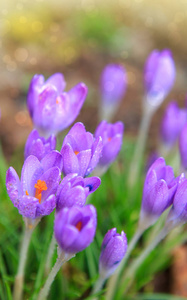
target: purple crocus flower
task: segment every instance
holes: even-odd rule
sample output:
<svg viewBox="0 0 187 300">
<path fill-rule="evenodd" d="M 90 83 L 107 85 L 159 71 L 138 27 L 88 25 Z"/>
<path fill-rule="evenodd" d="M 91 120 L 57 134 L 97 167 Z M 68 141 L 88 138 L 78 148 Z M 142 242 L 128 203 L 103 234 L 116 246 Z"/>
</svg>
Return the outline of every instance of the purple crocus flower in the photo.
<svg viewBox="0 0 187 300">
<path fill-rule="evenodd" d="M 179 182 L 177 190 L 174 197 L 173 204 L 166 220 L 166 227 L 168 226 L 169 229 L 171 229 L 179 225 L 183 224 L 187 222 L 187 180 L 184 176 L 183 174 L 182 174 L 180 182 Z"/>
<path fill-rule="evenodd" d="M 31 81 L 28 94 L 27 103 L 29 112 L 34 124 L 35 128 L 37 128 L 42 135 L 48 137 L 52 134 L 56 134 L 66 128 L 75 120 L 78 115 L 86 97 L 87 93 L 87 88 L 84 83 L 79 83 L 68 92 L 63 92 L 66 84 L 63 75 L 58 72 L 50 77 L 46 82 L 43 75 L 35 75 Z"/>
<path fill-rule="evenodd" d="M 103 146 L 102 155 L 99 161 L 99 165 L 103 167 L 103 166 L 106 167 L 115 160 L 121 148 L 123 137 L 124 126 L 122 122 L 117 122 L 113 124 L 109 123 L 106 122 L 108 121 L 102 121 L 98 126 L 95 132 L 95 138 L 98 138 L 100 135 L 102 138 Z"/>
<path fill-rule="evenodd" d="M 35 156 L 41 161 L 42 158 L 47 154 L 54 150 L 56 146 L 56 137 L 53 135 L 52 135 L 47 139 L 46 139 L 43 137 L 41 137 L 36 129 L 34 129 L 29 135 L 25 145 L 24 158 L 26 159 L 29 155 L 33 155 Z"/>
<path fill-rule="evenodd" d="M 90 132 L 86 132 L 85 128 L 83 124 L 79 122 L 74 125 L 66 136 L 63 143 L 62 147 L 61 152 L 63 159 L 63 171 L 64 175 L 71 173 L 76 173 L 83 177 L 89 175 L 96 166 L 100 158 L 102 151 L 102 138 L 97 136 L 96 140 Z"/>
<path fill-rule="evenodd" d="M 122 230 L 121 235 L 117 233 L 116 228 L 112 228 L 114 229 L 109 230 L 105 236 L 101 247 L 101 252 L 99 264 L 99 271 L 101 276 L 106 279 L 107 278 L 112 275 L 112 274 L 116 269 L 125 255 L 127 250 L 127 239 L 125 234 Z"/>
<path fill-rule="evenodd" d="M 127 83 L 126 72 L 122 65 L 115 64 L 108 64 L 104 69 L 101 75 L 101 82 L 100 86 L 101 92 L 101 97 L 102 101 L 101 106 L 100 112 L 101 110 L 101 118 L 109 120 L 113 116 L 116 111 L 118 107 L 120 102 L 124 96 L 125 95 Z"/>
<path fill-rule="evenodd" d="M 104 69 L 101 75 L 101 89 L 102 101 L 108 104 L 114 103 L 121 101 L 125 93 L 126 89 L 126 84 L 127 80 L 126 76 L 126 72 L 123 66 L 122 65 L 114 64 L 108 64 Z"/>
<path fill-rule="evenodd" d="M 39 218 L 43 216 L 48 215 L 53 211 L 56 206 L 56 198 L 55 194 L 57 190 L 61 176 L 61 173 L 59 168 L 61 165 L 61 157 L 60 153 L 54 151 L 49 154 L 40 162 L 36 157 L 32 155 L 27 158 L 24 163 L 21 174 L 21 181 L 13 167 L 10 167 L 7 172 L 6 179 L 6 185 L 8 194 L 15 207 L 16 207 L 21 215 L 26 218 L 32 219 Z"/>
<path fill-rule="evenodd" d="M 61 183 L 58 188 L 56 196 L 57 198 L 57 210 L 59 210 L 65 207 L 70 207 L 74 205 L 77 205 L 82 206 L 86 203 L 86 199 L 89 194 L 94 192 L 99 186 L 101 182 L 100 178 L 96 177 L 82 178 L 84 177 L 78 176 L 76 175 L 78 174 L 69 174 L 65 177 L 64 177 Z"/>
<path fill-rule="evenodd" d="M 94 206 L 90 205 L 83 206 L 85 207 L 74 206 L 70 208 L 64 208 L 57 213 L 55 219 L 54 232 L 57 242 L 62 250 L 67 253 L 76 253 L 81 251 L 88 247 L 93 240 L 95 234 L 97 222 L 96 210 L 95 210 Z"/>
<path fill-rule="evenodd" d="M 187 121 L 187 111 L 184 109 L 179 109 L 178 104 L 175 102 L 171 102 L 167 107 L 162 121 L 161 130 L 161 136 L 162 140 L 165 145 L 170 147 L 174 145 L 182 129 Z"/>
<path fill-rule="evenodd" d="M 145 179 L 143 193 L 142 204 L 140 218 L 140 226 L 147 228 L 151 225 L 155 223 L 156 221 L 164 211 L 166 209 L 172 204 L 174 195 L 177 188 L 178 180 L 174 176 L 173 170 L 171 166 L 166 166 L 164 159 L 160 156 L 153 164 L 148 171 Z"/>
<path fill-rule="evenodd" d="M 186 171 L 187 167 L 187 125 L 186 123 L 182 130 L 179 137 L 179 149 L 181 161 L 182 166 Z"/>
<path fill-rule="evenodd" d="M 160 51 L 156 50 L 152 51 L 147 60 L 145 65 L 144 78 L 145 88 L 147 97 L 147 101 L 153 106 L 159 106 L 166 96 L 167 96 L 171 89 L 174 83 L 175 77 L 175 66 L 174 61 L 172 57 L 171 51 L 167 49 Z"/>
</svg>

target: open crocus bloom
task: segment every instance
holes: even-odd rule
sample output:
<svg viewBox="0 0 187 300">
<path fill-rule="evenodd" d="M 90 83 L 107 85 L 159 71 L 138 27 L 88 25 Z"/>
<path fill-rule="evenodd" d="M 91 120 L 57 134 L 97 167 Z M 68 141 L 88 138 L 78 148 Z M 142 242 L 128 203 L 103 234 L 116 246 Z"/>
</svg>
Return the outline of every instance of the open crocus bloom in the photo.
<svg viewBox="0 0 187 300">
<path fill-rule="evenodd" d="M 74 125 L 66 136 L 63 143 L 62 147 L 61 152 L 63 159 L 63 171 L 64 175 L 71 173 L 76 173 L 83 177 L 89 175 L 96 166 L 100 158 L 102 151 L 102 139 L 100 136 L 95 139 L 90 132 L 86 132 L 84 125 L 79 122 Z"/>
<path fill-rule="evenodd" d="M 35 75 L 31 81 L 28 94 L 27 103 L 28 108 L 29 112 L 34 124 L 35 128 L 39 131 L 42 136 L 48 137 L 52 134 L 56 134 L 69 126 L 75 119 L 79 113 L 87 94 L 87 88 L 84 83 L 79 83 L 68 92 L 64 92 L 65 85 L 65 81 L 63 75 L 58 72 L 50 77 L 46 82 L 43 75 Z"/>
<path fill-rule="evenodd" d="M 54 162 L 61 166 L 60 158 L 60 153 L 54 151 L 48 155 L 47 164 L 45 159 L 40 162 L 36 157 L 32 155 L 27 158 L 24 163 L 21 174 L 21 181 L 13 167 L 10 167 L 7 172 L 6 179 L 6 185 L 8 194 L 15 207 L 18 208 L 19 212 L 23 217 L 33 219 L 48 215 L 53 211 L 56 206 L 56 198 L 55 194 L 61 177 L 61 173 L 58 166 L 53 166 Z"/>
</svg>

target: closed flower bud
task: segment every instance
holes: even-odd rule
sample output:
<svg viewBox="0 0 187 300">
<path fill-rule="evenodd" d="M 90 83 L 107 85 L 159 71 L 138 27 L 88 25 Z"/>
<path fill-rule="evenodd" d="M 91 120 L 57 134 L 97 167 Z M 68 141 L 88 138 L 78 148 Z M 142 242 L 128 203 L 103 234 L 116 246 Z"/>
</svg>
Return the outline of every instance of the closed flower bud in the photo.
<svg viewBox="0 0 187 300">
<path fill-rule="evenodd" d="M 33 155 L 35 156 L 41 161 L 42 158 L 47 154 L 54 150 L 56 146 L 56 137 L 53 135 L 52 135 L 47 139 L 46 139 L 43 137 L 41 137 L 36 129 L 34 129 L 30 134 L 25 145 L 24 158 L 26 159 L 29 155 Z"/>
<path fill-rule="evenodd" d="M 148 171 L 145 180 L 144 185 L 142 202 L 140 218 L 139 222 L 141 227 L 145 229 L 156 222 L 156 221 L 165 210 L 172 204 L 174 195 L 178 184 L 178 179 L 174 177 L 173 169 L 169 166 L 166 166 L 164 159 L 160 156 L 153 164 Z"/>
<path fill-rule="evenodd" d="M 161 137 L 164 144 L 169 147 L 173 146 L 176 142 L 179 135 L 182 129 L 187 121 L 187 111 L 184 109 L 179 109 L 179 108 L 176 102 L 171 102 L 167 107 L 162 121 L 161 130 Z"/>
<path fill-rule="evenodd" d="M 170 91 L 174 83 L 175 77 L 175 65 L 170 50 L 165 49 L 165 50 L 159 52 L 158 50 L 154 50 L 149 56 L 147 60 L 145 65 L 144 78 L 145 87 L 147 100 L 150 105 L 154 107 L 155 105 L 155 107 L 159 106 Z"/>
<path fill-rule="evenodd" d="M 75 206 L 68 208 L 64 208 L 57 213 L 55 218 L 54 231 L 55 237 L 60 248 L 62 250 L 66 253 L 75 253 L 79 252 L 83 250 L 90 245 L 94 238 L 96 229 L 97 221 L 96 211 L 93 205 L 87 205 L 83 207 Z"/>
<path fill-rule="evenodd" d="M 35 75 L 31 81 L 28 94 L 27 103 L 28 109 L 33 122 L 34 126 L 43 136 L 48 137 L 52 134 L 57 134 L 58 132 L 63 130 L 73 123 L 75 119 L 78 115 L 86 97 L 87 93 L 87 88 L 84 83 L 79 83 L 68 92 L 63 92 L 66 84 L 63 75 L 59 73 L 50 76 L 46 82 L 42 75 Z"/>
<path fill-rule="evenodd" d="M 116 269 L 125 255 L 127 250 L 127 239 L 125 234 L 122 230 L 121 234 L 116 233 L 116 228 L 112 228 L 114 229 L 109 230 L 105 236 L 101 247 L 101 253 L 99 263 L 99 271 L 101 276 L 106 279 L 107 278 L 112 275 L 112 274 Z"/>
</svg>

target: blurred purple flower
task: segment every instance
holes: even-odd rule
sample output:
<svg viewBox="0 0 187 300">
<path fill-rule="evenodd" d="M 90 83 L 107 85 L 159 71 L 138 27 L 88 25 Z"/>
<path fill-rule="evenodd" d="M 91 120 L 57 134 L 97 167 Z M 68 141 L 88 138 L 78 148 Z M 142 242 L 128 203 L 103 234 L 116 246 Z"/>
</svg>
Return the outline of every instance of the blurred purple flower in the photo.
<svg viewBox="0 0 187 300">
<path fill-rule="evenodd" d="M 109 230 L 105 236 L 101 247 L 101 252 L 99 264 L 99 271 L 103 278 L 107 278 L 112 275 L 112 274 L 116 269 L 125 255 L 127 250 L 127 239 L 125 234 L 122 230 L 121 235 L 116 232 L 116 228 L 112 228 L 114 229 Z"/>
<path fill-rule="evenodd" d="M 19 213 L 24 217 L 32 219 L 38 218 L 43 216 L 48 215 L 53 211 L 56 206 L 56 198 L 55 194 L 57 190 L 61 176 L 61 173 L 58 165 L 61 165 L 61 157 L 60 153 L 54 151 L 47 155 L 47 161 L 45 160 L 46 156 L 41 162 L 34 156 L 29 156 L 25 161 L 22 169 L 21 176 L 21 181 L 19 178 L 14 168 L 10 167 L 7 172 L 6 179 L 6 185 L 8 194 L 15 207 L 18 208 Z"/>
<path fill-rule="evenodd" d="M 58 188 L 56 196 L 57 200 L 57 204 L 56 209 L 59 210 L 65 207 L 70 207 L 74 205 L 77 205 L 82 206 L 86 203 L 86 199 L 88 195 L 96 190 L 99 186 L 101 182 L 100 178 L 96 177 L 82 178 L 84 177 L 78 176 L 76 175 L 78 174 L 69 174 L 65 177 L 64 177 Z"/>
<path fill-rule="evenodd" d="M 164 159 L 160 156 L 153 164 L 148 171 L 145 179 L 143 193 L 142 203 L 140 217 L 140 227 L 143 226 L 148 227 L 156 222 L 156 221 L 164 211 L 166 209 L 172 204 L 174 195 L 177 188 L 178 180 L 174 175 L 172 167 L 166 165 Z"/>
<path fill-rule="evenodd" d="M 101 104 L 99 109 L 100 117 L 101 120 L 105 119 L 109 121 L 113 117 L 117 110 L 121 101 L 125 94 L 126 90 L 127 83 L 126 72 L 123 66 L 115 64 L 108 64 L 104 69 L 101 75 L 100 89 L 101 89 Z"/>
<path fill-rule="evenodd" d="M 182 166 L 186 171 L 187 167 L 187 125 L 186 123 L 182 130 L 179 137 L 179 150 L 181 161 Z"/>
<path fill-rule="evenodd" d="M 126 89 L 127 80 L 126 76 L 126 72 L 123 66 L 115 64 L 108 64 L 104 69 L 101 75 L 101 89 L 102 101 L 110 105 L 111 104 L 115 105 L 117 101 L 118 102 L 121 101 L 125 93 Z"/>
<path fill-rule="evenodd" d="M 103 138 L 99 137 L 95 139 L 90 132 L 86 132 L 85 128 L 83 124 L 79 122 L 74 125 L 66 136 L 63 143 L 62 147 L 61 152 L 63 159 L 63 171 L 64 175 L 71 173 L 75 173 L 83 177 L 89 175 L 96 166 L 100 158 L 102 151 L 102 139 Z"/>
<path fill-rule="evenodd" d="M 29 155 L 33 155 L 35 156 L 41 161 L 42 158 L 47 154 L 54 150 L 56 146 L 56 137 L 53 135 L 52 135 L 47 139 L 46 139 L 43 137 L 41 137 L 36 129 L 34 129 L 29 135 L 25 145 L 24 158 L 26 159 Z"/>
<path fill-rule="evenodd" d="M 121 148 L 123 138 L 124 126 L 122 122 L 117 122 L 113 124 L 109 123 L 106 122 L 108 121 L 102 121 L 98 126 L 95 132 L 95 138 L 98 138 L 100 135 L 102 138 L 103 146 L 102 155 L 99 161 L 99 165 L 103 166 L 107 166 L 115 160 Z"/>
<path fill-rule="evenodd" d="M 187 111 L 184 109 L 179 109 L 179 108 L 176 102 L 171 102 L 167 107 L 162 121 L 161 130 L 161 137 L 164 144 L 168 146 L 173 146 L 177 140 L 178 137 L 182 129 L 187 121 Z"/>
<path fill-rule="evenodd" d="M 83 207 L 75 206 L 68 208 L 64 208 L 57 213 L 55 219 L 54 232 L 57 242 L 62 250 L 67 253 L 75 253 L 79 252 L 83 250 L 90 245 L 94 238 L 96 229 L 97 221 L 96 211 L 93 205 L 87 205 Z"/>
<path fill-rule="evenodd" d="M 27 103 L 28 109 L 31 117 L 33 121 L 34 125 L 39 132 L 46 137 L 48 137 L 52 134 L 56 134 L 69 126 L 75 120 L 78 115 L 86 97 L 87 93 L 87 88 L 83 82 L 78 84 L 68 92 L 64 92 L 65 85 L 65 81 L 63 75 L 59 73 L 53 75 L 45 82 L 43 75 L 35 75 L 31 81 L 28 94 Z"/>
<path fill-rule="evenodd" d="M 152 51 L 147 60 L 145 65 L 144 78 L 145 88 L 148 102 L 153 106 L 157 106 L 161 104 L 161 103 L 168 94 L 170 91 L 174 83 L 175 77 L 175 66 L 173 58 L 170 50 L 166 49 L 160 52 L 157 50 Z"/>
</svg>

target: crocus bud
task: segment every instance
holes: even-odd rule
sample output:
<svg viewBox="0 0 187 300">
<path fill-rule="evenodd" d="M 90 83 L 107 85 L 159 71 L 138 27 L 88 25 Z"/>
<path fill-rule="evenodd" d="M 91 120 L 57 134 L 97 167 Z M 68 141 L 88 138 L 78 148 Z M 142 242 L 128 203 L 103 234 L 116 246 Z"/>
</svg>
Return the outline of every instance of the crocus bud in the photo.
<svg viewBox="0 0 187 300">
<path fill-rule="evenodd" d="M 34 129 L 29 135 L 25 145 L 24 158 L 26 159 L 29 155 L 33 155 L 35 156 L 41 161 L 42 158 L 47 154 L 54 150 L 56 146 L 56 137 L 53 135 L 52 135 L 47 139 L 46 139 L 43 137 L 41 137 L 36 129 Z"/>
<path fill-rule="evenodd" d="M 182 129 L 187 121 L 187 111 L 184 109 L 179 109 L 178 104 L 175 102 L 171 102 L 167 107 L 162 121 L 161 130 L 161 137 L 164 144 L 169 147 L 173 146 L 176 142 L 179 135 Z"/>
<path fill-rule="evenodd" d="M 102 138 L 103 146 L 102 155 L 99 161 L 97 168 L 103 168 L 107 169 L 110 164 L 115 160 L 121 148 L 123 137 L 124 126 L 122 122 L 117 122 L 113 124 L 109 123 L 106 122 L 108 121 L 102 121 L 98 126 L 95 132 L 95 138 L 98 138 L 100 135 Z"/>
<path fill-rule="evenodd" d="M 159 52 L 158 50 L 154 50 L 149 56 L 145 64 L 144 79 L 146 94 L 146 99 L 150 105 L 154 107 L 158 107 L 159 106 L 170 91 L 174 83 L 175 77 L 175 65 L 173 60 L 172 55 L 170 50 L 165 49 L 165 50 Z"/>
<path fill-rule="evenodd" d="M 125 234 L 122 230 L 121 234 L 119 234 L 117 232 L 115 227 L 107 232 L 103 240 L 103 242 L 101 248 L 101 253 L 99 263 L 99 272 L 102 277 L 106 279 L 107 278 L 112 275 L 112 274 L 116 269 L 125 255 L 127 250 L 127 239 Z"/>
<path fill-rule="evenodd" d="M 113 64 L 108 64 L 104 69 L 101 75 L 101 88 L 102 108 L 103 116 L 102 114 L 102 119 L 110 119 L 111 117 L 116 111 L 120 102 L 125 94 L 127 82 L 126 73 L 125 69 L 121 65 Z"/>
<path fill-rule="evenodd" d="M 177 190 L 174 197 L 173 204 L 166 220 L 166 228 L 167 226 L 170 230 L 171 229 L 179 225 L 183 224 L 187 222 L 187 178 L 186 180 L 184 176 L 181 176 L 180 182 L 179 182 Z"/>
<path fill-rule="evenodd" d="M 164 159 L 160 156 L 153 164 L 148 171 L 146 176 L 144 185 L 142 202 L 139 225 L 144 229 L 148 228 L 148 227 L 156 222 L 156 221 L 164 211 L 166 209 L 172 204 L 174 195 L 177 187 L 178 181 L 175 179 L 172 167 L 166 165 Z"/>
<path fill-rule="evenodd" d="M 87 205 L 83 207 L 75 206 L 68 208 L 64 208 L 57 213 L 55 218 L 54 231 L 55 237 L 60 248 L 62 250 L 67 253 L 76 253 L 81 251 L 88 247 L 93 240 L 95 235 L 96 228 L 97 222 L 96 211 L 93 205 Z"/>
<path fill-rule="evenodd" d="M 185 171 L 187 168 L 187 125 L 186 123 L 182 130 L 179 137 L 179 149 L 181 161 L 181 164 Z"/>
<path fill-rule="evenodd" d="M 100 158 L 102 151 L 102 138 L 100 137 L 94 138 L 90 132 L 86 132 L 85 128 L 83 124 L 79 122 L 74 125 L 64 139 L 62 147 L 61 152 L 63 159 L 63 171 L 64 175 L 71 173 L 76 173 L 83 177 L 89 175 L 96 166 Z"/>
<path fill-rule="evenodd" d="M 59 210 L 65 207 L 70 207 L 74 205 L 77 205 L 82 206 L 85 204 L 87 196 L 98 188 L 101 182 L 100 178 L 96 177 L 82 178 L 84 177 L 78 176 L 76 175 L 78 174 L 69 174 L 65 177 L 64 177 L 58 188 L 56 196 L 57 200 L 57 205 L 56 209 Z"/>
<path fill-rule="evenodd" d="M 50 77 L 46 82 L 42 75 L 35 75 L 31 81 L 28 94 L 27 103 L 28 109 L 33 122 L 34 126 L 43 136 L 48 137 L 52 134 L 56 134 L 66 128 L 72 123 L 78 115 L 86 97 L 87 93 L 87 88 L 84 83 L 79 83 L 68 92 L 63 92 L 66 84 L 63 75 L 58 72 Z"/>
</svg>

